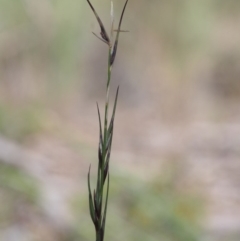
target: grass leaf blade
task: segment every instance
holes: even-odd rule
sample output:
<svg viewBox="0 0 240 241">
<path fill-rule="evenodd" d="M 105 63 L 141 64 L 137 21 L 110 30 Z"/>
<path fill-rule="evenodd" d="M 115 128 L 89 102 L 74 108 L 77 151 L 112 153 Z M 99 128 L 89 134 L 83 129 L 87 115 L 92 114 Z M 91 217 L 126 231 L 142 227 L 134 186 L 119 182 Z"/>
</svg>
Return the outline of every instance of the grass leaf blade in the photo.
<svg viewBox="0 0 240 241">
<path fill-rule="evenodd" d="M 89 200 L 89 208 L 91 217 L 94 224 L 95 224 L 95 220 L 96 221 L 94 208 L 92 195 L 91 191 L 90 180 L 90 174 L 91 166 L 90 164 L 88 175 L 88 184 Z"/>
<path fill-rule="evenodd" d="M 109 186 L 109 173 L 108 173 L 107 188 L 107 190 L 105 204 L 103 217 L 102 224 L 102 235 L 103 237 L 101 238 L 104 238 L 105 228 L 106 217 L 107 211 L 108 200 Z"/>
<path fill-rule="evenodd" d="M 116 94 L 114 104 L 112 115 L 110 123 L 108 130 L 108 134 L 109 136 L 111 132 L 111 139 L 113 135 L 113 126 L 114 122 L 115 114 L 117 104 L 119 89 L 119 85 L 116 92 Z"/>
<path fill-rule="evenodd" d="M 98 115 L 99 123 L 100 137 L 101 145 L 103 142 L 102 133 L 102 129 L 101 118 L 98 104 L 97 102 L 97 107 Z"/>
<path fill-rule="evenodd" d="M 114 45 L 113 50 L 111 55 L 110 64 L 113 65 L 116 55 L 117 51 L 119 36 L 121 31 L 120 30 L 122 22 L 123 17 L 128 1 L 129 0 L 126 0 L 124 7 L 122 11 L 122 13 L 120 19 L 118 28 L 117 33 L 117 34 Z"/>
</svg>

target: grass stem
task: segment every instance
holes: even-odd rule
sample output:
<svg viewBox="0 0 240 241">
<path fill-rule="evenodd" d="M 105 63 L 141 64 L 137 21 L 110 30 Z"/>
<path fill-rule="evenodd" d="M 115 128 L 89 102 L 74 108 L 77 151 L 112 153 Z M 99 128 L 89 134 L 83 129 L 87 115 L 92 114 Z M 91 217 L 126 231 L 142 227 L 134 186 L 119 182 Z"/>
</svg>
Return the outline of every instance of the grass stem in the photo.
<svg viewBox="0 0 240 241">
<path fill-rule="evenodd" d="M 128 0 L 126 0 L 120 19 L 115 41 L 113 46 L 110 39 L 101 20 L 98 15 L 93 6 L 89 0 L 87 0 L 99 24 L 101 30 L 100 34 L 102 38 L 99 37 L 94 33 L 95 36 L 108 45 L 109 50 L 108 55 L 107 79 L 106 88 L 105 112 L 104 113 L 104 130 L 102 134 L 102 126 L 100 113 L 98 105 L 97 106 L 99 125 L 100 132 L 99 136 L 98 159 L 98 171 L 96 188 L 92 193 L 90 182 L 90 172 L 91 168 L 89 168 L 88 177 L 89 206 L 90 214 L 92 220 L 94 224 L 96 233 L 96 241 L 103 241 L 104 239 L 107 210 L 108 201 L 109 185 L 110 178 L 109 175 L 109 165 L 111 150 L 113 134 L 114 125 L 114 121 L 118 96 L 118 92 L 119 88 L 117 90 L 113 109 L 111 119 L 109 124 L 108 119 L 109 97 L 112 68 L 116 56 L 119 36 L 121 31 L 121 26 L 122 20 Z M 106 179 L 107 179 L 106 195 L 104 205 L 104 211 L 103 208 L 103 199 L 104 187 Z M 113 25 L 114 19 L 113 18 L 113 4 L 111 1 L 111 9 L 112 25 Z M 113 37 L 113 26 L 112 27 L 110 36 Z"/>
</svg>

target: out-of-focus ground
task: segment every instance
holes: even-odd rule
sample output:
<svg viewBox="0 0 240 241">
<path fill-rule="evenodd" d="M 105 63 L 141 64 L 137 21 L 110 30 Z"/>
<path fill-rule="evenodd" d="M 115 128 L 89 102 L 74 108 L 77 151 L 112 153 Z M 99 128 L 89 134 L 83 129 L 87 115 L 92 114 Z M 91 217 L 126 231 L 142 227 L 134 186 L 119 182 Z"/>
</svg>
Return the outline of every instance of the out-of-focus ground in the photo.
<svg viewBox="0 0 240 241">
<path fill-rule="evenodd" d="M 130 0 L 123 21 L 123 28 L 131 32 L 121 34 L 118 52 L 113 71 L 111 90 L 113 98 L 117 85 L 121 85 L 116 117 L 111 164 L 111 182 L 106 233 L 106 240 L 142 240 L 191 241 L 195 240 L 212 241 L 236 241 L 240 239 L 240 46 L 240 0 L 174 0 L 170 1 L 162 0 L 134 1 Z M 94 229 L 88 213 L 87 175 L 88 167 L 92 164 L 92 185 L 96 176 L 98 129 L 96 105 L 97 100 L 103 113 L 105 92 L 107 57 L 107 47 L 90 33 L 99 31 L 98 25 L 86 1 L 48 0 L 0 0 L 0 240 L 7 241 L 94 240 Z M 106 25 L 110 27 L 110 0 L 97 1 L 91 0 Z M 117 23 L 124 1 L 115 0 L 115 18 Z"/>
</svg>

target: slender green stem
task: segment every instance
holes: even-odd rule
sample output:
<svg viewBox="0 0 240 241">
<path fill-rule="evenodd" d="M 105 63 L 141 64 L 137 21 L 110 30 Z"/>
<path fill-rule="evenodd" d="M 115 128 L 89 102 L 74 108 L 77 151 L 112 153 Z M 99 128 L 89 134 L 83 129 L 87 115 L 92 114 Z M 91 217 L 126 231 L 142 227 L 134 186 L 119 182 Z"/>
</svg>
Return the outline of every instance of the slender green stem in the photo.
<svg viewBox="0 0 240 241">
<path fill-rule="evenodd" d="M 98 204 L 100 210 L 102 210 L 103 200 L 104 179 L 104 172 L 106 163 L 107 151 L 107 143 L 109 138 L 108 135 L 108 116 L 109 96 L 110 89 L 111 75 L 111 47 L 109 44 L 108 68 L 107 76 L 106 95 L 105 105 L 104 122 L 104 128 L 103 139 L 101 144 L 102 148 L 102 157 L 101 155 L 102 160 L 103 161 L 98 163 L 98 176 L 97 183 L 96 192 L 97 206 Z M 108 197 L 109 179 L 109 174 L 108 172 L 108 177 L 107 194 L 105 202 L 105 206 L 104 211 L 105 214 L 99 222 L 100 226 L 96 227 L 96 241 L 102 241 L 103 239 L 102 235 L 104 235 L 100 229 L 101 227 L 105 229 L 107 201 Z M 101 138 L 100 141 L 101 143 Z"/>
<path fill-rule="evenodd" d="M 108 124 L 108 115 L 109 97 L 110 86 L 111 76 L 111 66 L 110 62 L 111 56 L 111 46 L 109 46 L 108 64 L 108 72 L 106 92 L 105 110 L 104 121 L 104 130 L 103 145 L 103 149 L 102 151 L 103 155 L 103 160 L 101 170 L 101 192 L 100 190 L 101 196 L 101 204 L 102 202 L 103 191 L 104 185 L 104 166 L 106 162 L 105 159 L 106 161 L 107 144 L 108 134 L 107 130 Z"/>
<path fill-rule="evenodd" d="M 101 32 L 100 31 L 101 38 L 95 34 L 98 38 L 108 45 L 109 49 L 108 58 L 107 79 L 106 88 L 106 98 L 105 103 L 104 122 L 103 127 L 104 129 L 102 134 L 102 129 L 101 118 L 98 106 L 97 107 L 98 112 L 100 133 L 98 153 L 98 174 L 97 179 L 96 190 L 91 191 L 90 178 L 90 167 L 88 174 L 88 180 L 89 202 L 90 215 L 95 227 L 96 233 L 96 241 L 104 241 L 105 228 L 107 209 L 108 200 L 109 184 L 109 163 L 111 151 L 115 113 L 117 103 L 118 93 L 118 88 L 117 90 L 111 119 L 109 124 L 108 119 L 109 97 L 111 77 L 112 66 L 114 62 L 116 55 L 118 43 L 119 36 L 121 24 L 123 16 L 128 0 L 126 0 L 121 16 L 118 27 L 117 34 L 114 44 L 112 46 L 113 32 L 113 24 L 114 20 L 113 15 L 113 4 L 112 7 L 111 14 L 112 18 L 111 35 L 111 39 L 109 38 L 104 26 L 101 20 L 90 1 L 91 0 L 87 0 L 99 24 Z M 104 201 L 103 197 L 104 185 L 107 179 L 106 197 Z"/>
<path fill-rule="evenodd" d="M 110 86 L 111 76 L 111 66 L 110 62 L 111 56 L 111 46 L 109 46 L 108 64 L 108 75 L 106 89 L 106 94 L 105 109 L 104 126 L 104 146 L 103 155 L 104 159 L 103 164 L 105 160 L 106 151 L 107 137 L 108 118 L 108 113 L 109 97 Z"/>
</svg>

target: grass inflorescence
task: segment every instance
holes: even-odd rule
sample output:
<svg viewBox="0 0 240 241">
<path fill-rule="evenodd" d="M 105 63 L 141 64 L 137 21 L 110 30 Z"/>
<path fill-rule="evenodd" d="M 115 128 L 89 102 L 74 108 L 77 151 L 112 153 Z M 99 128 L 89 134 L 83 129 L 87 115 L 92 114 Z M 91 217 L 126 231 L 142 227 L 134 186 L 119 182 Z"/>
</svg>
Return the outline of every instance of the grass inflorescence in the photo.
<svg viewBox="0 0 240 241">
<path fill-rule="evenodd" d="M 109 185 L 109 165 L 111 150 L 113 134 L 114 126 L 114 121 L 117 103 L 119 87 L 117 89 L 111 118 L 109 123 L 108 118 L 109 95 L 111 78 L 112 67 L 114 63 L 116 57 L 120 32 L 126 32 L 121 30 L 121 26 L 123 17 L 128 1 L 126 0 L 125 4 L 122 11 L 117 31 L 114 28 L 113 4 L 111 0 L 111 11 L 112 23 L 111 25 L 110 38 L 101 20 L 90 1 L 88 0 L 87 1 L 95 16 L 97 20 L 100 27 L 100 33 L 101 37 L 94 33 L 93 34 L 99 39 L 108 45 L 108 61 L 107 74 L 106 93 L 106 97 L 104 118 L 103 129 L 102 127 L 101 118 L 99 108 L 97 103 L 98 118 L 100 131 L 99 136 L 98 159 L 98 163 L 97 180 L 96 187 L 92 193 L 90 182 L 90 174 L 91 166 L 90 164 L 88 175 L 89 206 L 91 218 L 95 227 L 96 235 L 96 241 L 104 241 L 105 226 L 106 220 L 108 199 Z M 105 200 L 104 199 L 104 187 L 107 182 Z M 112 42 L 114 34 L 116 32 L 115 42 Z"/>
</svg>

